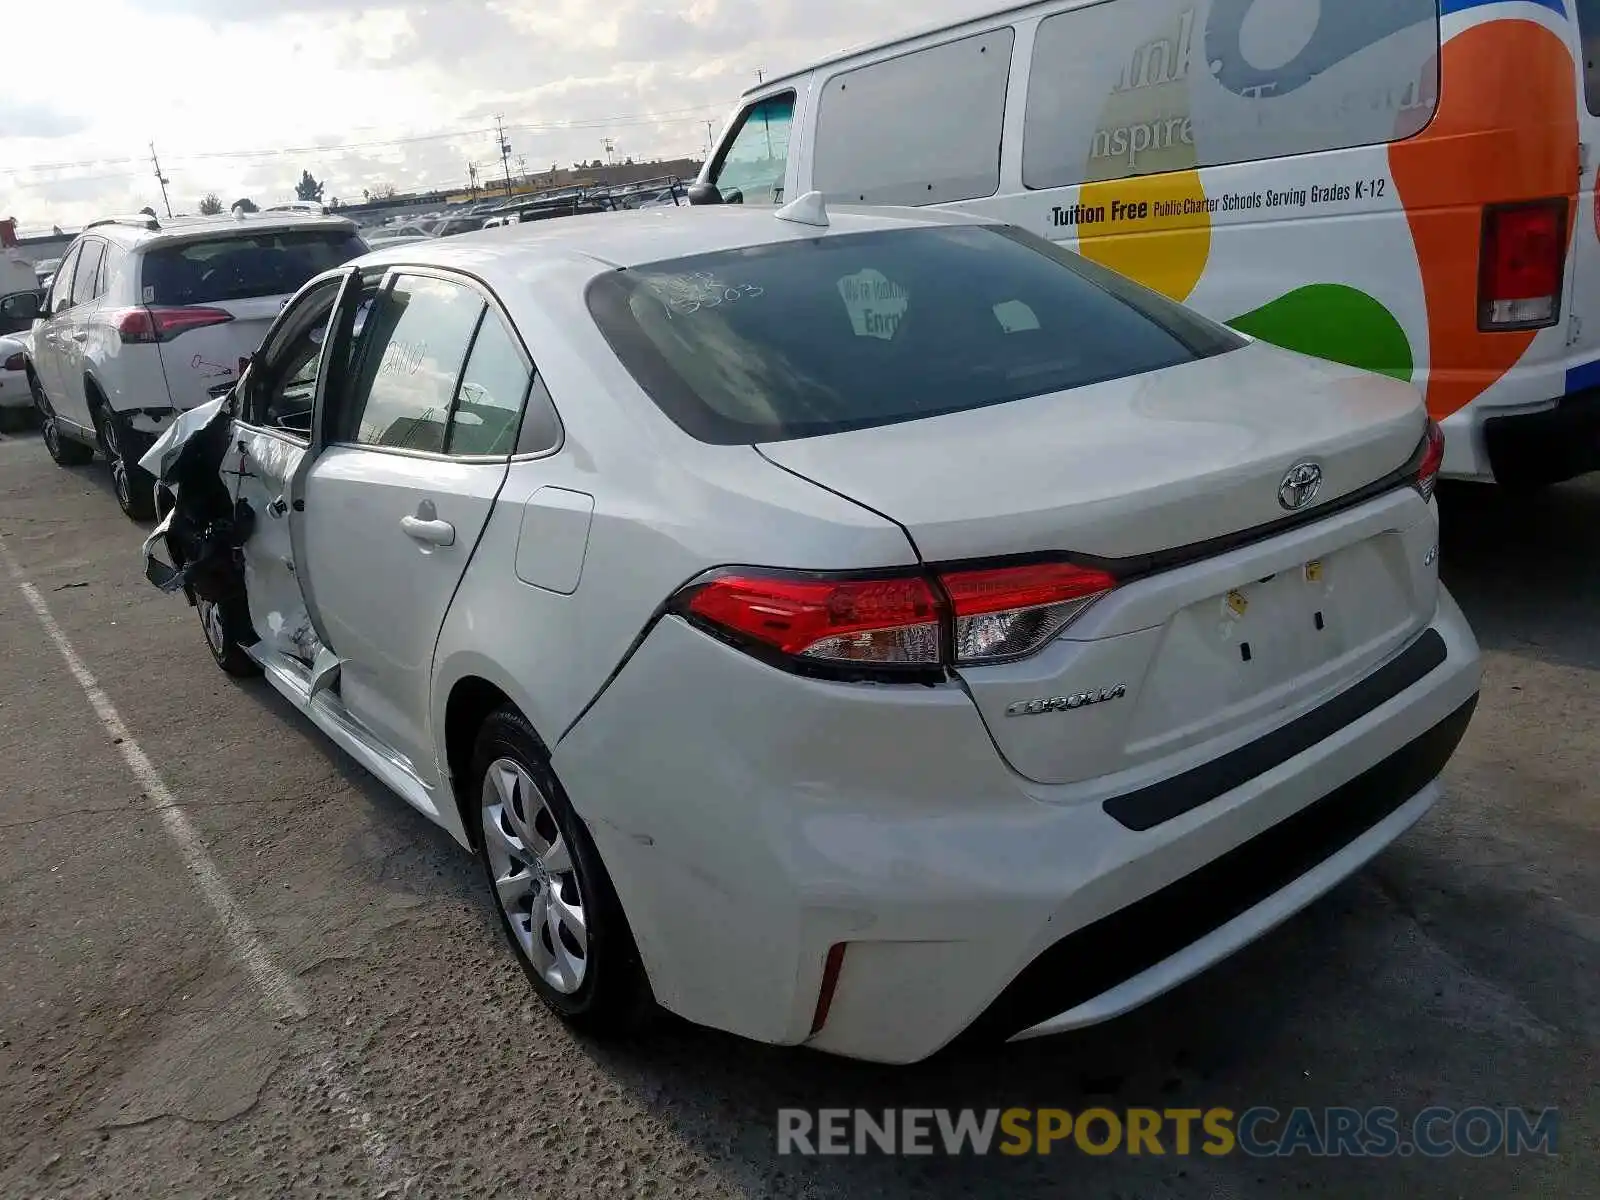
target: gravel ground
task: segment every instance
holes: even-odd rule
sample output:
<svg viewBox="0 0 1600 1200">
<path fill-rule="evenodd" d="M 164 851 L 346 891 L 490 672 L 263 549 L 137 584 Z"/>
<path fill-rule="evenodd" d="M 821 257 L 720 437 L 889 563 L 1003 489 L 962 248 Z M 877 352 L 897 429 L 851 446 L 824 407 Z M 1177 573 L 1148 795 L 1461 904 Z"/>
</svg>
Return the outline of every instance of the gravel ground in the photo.
<svg viewBox="0 0 1600 1200">
<path fill-rule="evenodd" d="M 136 530 L 117 511 L 102 465 L 61 471 L 28 434 L 0 437 L 0 535 L 129 735 L 116 745 L 0 560 L 0 1197 L 429 1196 L 1016 1196 L 1171 1197 L 1600 1196 L 1600 620 L 1600 483 L 1573 484 L 1524 502 L 1469 488 L 1445 492 L 1445 573 L 1486 648 L 1485 694 L 1466 742 L 1446 774 L 1447 800 L 1365 872 L 1248 951 L 1129 1018 L 1079 1034 L 894 1070 L 753 1045 L 663 1018 L 648 1043 L 600 1047 L 575 1038 L 536 1005 L 500 937 L 471 858 L 337 752 L 261 683 L 235 684 L 211 665 L 192 611 L 142 582 Z M 1379 1106 L 1412 1111 L 1437 1102 L 1561 1108 L 1557 1157 L 1336 1159 L 1223 1157 L 787 1158 L 774 1151 L 778 1107 Z M 185 863 L 183 829 L 234 907 L 226 924 Z M 129 768 L 134 745 L 156 766 L 159 784 Z"/>
</svg>

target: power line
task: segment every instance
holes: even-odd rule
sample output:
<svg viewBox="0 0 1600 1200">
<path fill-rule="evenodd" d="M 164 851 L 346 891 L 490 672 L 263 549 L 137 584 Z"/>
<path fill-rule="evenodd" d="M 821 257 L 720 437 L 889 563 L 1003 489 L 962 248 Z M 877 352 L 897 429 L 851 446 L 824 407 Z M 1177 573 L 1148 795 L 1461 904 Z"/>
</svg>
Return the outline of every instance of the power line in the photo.
<svg viewBox="0 0 1600 1200">
<path fill-rule="evenodd" d="M 169 156 L 169 162 L 189 162 L 263 159 L 291 155 L 342 153 L 355 150 L 394 147 L 431 141 L 456 140 L 499 133 L 578 131 L 616 126 L 692 123 L 702 119 L 698 114 L 726 107 L 720 104 L 707 104 L 680 109 L 550 122 L 534 122 L 503 125 L 503 117 L 497 117 L 497 127 L 483 127 L 329 145 L 322 144 L 242 150 L 228 150 Z M 0 175 L 14 176 L 42 172 L 68 171 L 109 166 L 133 166 L 144 162 L 142 158 L 110 158 L 103 157 L 72 162 L 40 163 L 0 167 Z"/>
</svg>

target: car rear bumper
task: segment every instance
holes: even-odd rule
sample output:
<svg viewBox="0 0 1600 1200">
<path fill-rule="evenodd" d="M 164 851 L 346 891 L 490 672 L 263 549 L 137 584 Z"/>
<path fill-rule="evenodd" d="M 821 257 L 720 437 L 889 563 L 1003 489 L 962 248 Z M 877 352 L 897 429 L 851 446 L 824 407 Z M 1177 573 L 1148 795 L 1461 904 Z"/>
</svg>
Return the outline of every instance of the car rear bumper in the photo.
<svg viewBox="0 0 1600 1200">
<path fill-rule="evenodd" d="M 670 618 L 660 622 L 595 706 L 555 748 L 555 767 L 595 838 L 628 914 L 658 1001 L 688 1019 L 758 1039 L 886 1062 L 916 1062 L 960 1036 L 1030 1036 L 1102 1021 L 1160 994 L 1284 919 L 1355 870 L 1407 828 L 1440 794 L 1435 778 L 1466 727 L 1479 686 L 1478 646 L 1454 602 L 1444 592 L 1430 629 L 1443 647 L 1442 661 L 1305 748 L 1262 764 L 1259 774 L 1142 829 L 1132 828 L 1074 786 L 1052 788 L 1025 781 L 1003 765 L 970 698 L 958 687 L 901 688 L 835 684 L 786 676 Z M 826 965 L 833 947 L 844 946 L 825 1020 L 818 1021 Z"/>
</svg>

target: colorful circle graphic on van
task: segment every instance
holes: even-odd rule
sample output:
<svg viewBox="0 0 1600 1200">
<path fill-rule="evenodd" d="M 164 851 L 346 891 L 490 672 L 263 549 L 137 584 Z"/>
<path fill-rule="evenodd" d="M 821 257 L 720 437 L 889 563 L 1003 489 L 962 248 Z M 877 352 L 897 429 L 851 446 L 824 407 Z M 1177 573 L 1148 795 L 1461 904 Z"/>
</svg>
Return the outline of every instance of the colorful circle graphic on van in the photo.
<svg viewBox="0 0 1600 1200">
<path fill-rule="evenodd" d="M 1414 369 L 1413 351 L 1403 327 L 1387 307 L 1365 292 L 1352 286 L 1322 283 L 1298 288 L 1228 323 L 1249 335 L 1295 351 L 1373 371 L 1410 383 Z"/>
<path fill-rule="evenodd" d="M 1352 4 L 1347 0 L 1214 0 L 1205 29 L 1205 54 L 1212 75 L 1226 90 L 1255 100 L 1294 92 L 1325 72 L 1394 33 L 1417 22 L 1413 5 Z"/>
<path fill-rule="evenodd" d="M 1477 307 L 1479 255 L 1483 234 L 1482 207 L 1464 198 L 1573 196 L 1577 189 L 1578 102 L 1572 56 L 1561 38 L 1543 25 L 1527 20 L 1499 20 L 1468 28 L 1446 42 L 1440 56 L 1445 80 L 1480 81 L 1480 86 L 1444 87 L 1435 119 L 1419 136 L 1389 146 L 1390 168 L 1411 229 L 1426 299 L 1430 359 L 1436 366 L 1428 374 L 1427 399 L 1430 412 L 1439 420 L 1458 411 L 1504 377 L 1530 349 L 1538 330 L 1480 332 Z M 1568 238 L 1576 215 L 1569 211 Z M 1517 102 L 1506 103 L 1513 85 Z"/>
</svg>

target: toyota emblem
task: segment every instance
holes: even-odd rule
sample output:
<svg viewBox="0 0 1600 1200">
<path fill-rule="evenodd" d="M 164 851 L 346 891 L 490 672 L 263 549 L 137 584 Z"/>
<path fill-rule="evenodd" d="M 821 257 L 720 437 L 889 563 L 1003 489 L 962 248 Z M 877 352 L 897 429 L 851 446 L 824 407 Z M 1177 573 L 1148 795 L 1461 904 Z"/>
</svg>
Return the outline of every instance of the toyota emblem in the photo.
<svg viewBox="0 0 1600 1200">
<path fill-rule="evenodd" d="M 1320 492 L 1323 481 L 1323 471 L 1319 465 L 1309 461 L 1296 464 L 1285 474 L 1278 490 L 1279 503 L 1286 511 L 1298 511 L 1312 503 Z"/>
</svg>

